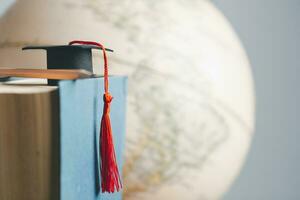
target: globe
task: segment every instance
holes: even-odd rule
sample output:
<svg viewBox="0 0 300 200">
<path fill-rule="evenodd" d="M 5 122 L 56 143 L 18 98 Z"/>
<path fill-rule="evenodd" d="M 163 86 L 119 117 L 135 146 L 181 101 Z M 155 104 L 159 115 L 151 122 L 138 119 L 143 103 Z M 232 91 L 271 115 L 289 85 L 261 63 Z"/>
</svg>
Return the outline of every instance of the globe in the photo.
<svg viewBox="0 0 300 200">
<path fill-rule="evenodd" d="M 110 0 L 43 0 L 24 0 L 15 2 L 0 19 L 0 66 L 11 67 L 39 67 L 46 66 L 44 52 L 23 52 L 19 50 L 24 45 L 65 44 L 72 39 L 78 39 L 99 41 L 116 51 L 109 55 L 110 74 L 129 75 L 128 93 L 127 124 L 126 146 L 123 176 L 124 187 L 123 194 L 125 200 L 204 199 L 219 199 L 229 188 L 241 169 L 251 142 L 254 125 L 254 88 L 248 59 L 239 40 L 224 16 L 208 0 L 193 0 L 189 1 L 173 0 L 150 1 Z M 102 72 L 102 58 L 100 53 L 95 51 L 94 67 L 97 72 Z"/>
</svg>

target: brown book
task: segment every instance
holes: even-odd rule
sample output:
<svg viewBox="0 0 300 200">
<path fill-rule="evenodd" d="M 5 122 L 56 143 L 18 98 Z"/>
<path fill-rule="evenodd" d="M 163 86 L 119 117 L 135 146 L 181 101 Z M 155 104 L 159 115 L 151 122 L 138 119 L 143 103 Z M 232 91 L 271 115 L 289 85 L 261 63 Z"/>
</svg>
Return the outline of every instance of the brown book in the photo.
<svg viewBox="0 0 300 200">
<path fill-rule="evenodd" d="M 59 144 L 58 138 L 59 130 L 59 114 L 58 92 L 57 87 L 52 87 L 44 85 L 10 85 L 0 84 L 0 200 L 55 200 L 59 199 Z"/>
</svg>

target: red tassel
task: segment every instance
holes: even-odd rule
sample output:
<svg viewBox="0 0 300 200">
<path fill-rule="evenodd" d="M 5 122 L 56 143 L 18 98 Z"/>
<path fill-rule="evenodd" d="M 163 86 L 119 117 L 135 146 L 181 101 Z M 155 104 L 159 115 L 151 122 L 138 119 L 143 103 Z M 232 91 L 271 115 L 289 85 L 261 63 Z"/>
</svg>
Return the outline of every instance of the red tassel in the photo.
<svg viewBox="0 0 300 200">
<path fill-rule="evenodd" d="M 101 161 L 100 165 L 101 179 L 101 184 L 102 192 L 107 192 L 112 193 L 121 189 L 122 185 L 120 176 L 117 164 L 116 159 L 114 148 L 113 138 L 109 114 L 110 110 L 110 104 L 113 98 L 109 93 L 108 88 L 108 69 L 107 58 L 104 46 L 99 43 L 88 41 L 73 41 L 69 43 L 69 45 L 76 44 L 94 45 L 101 47 L 103 51 L 104 65 L 104 90 L 105 92 L 103 98 L 104 102 L 103 113 L 101 121 L 100 134 L 100 142 L 99 140 L 100 147 L 100 151 Z"/>
<path fill-rule="evenodd" d="M 118 169 L 116 162 L 116 160 L 113 141 L 109 113 L 110 109 L 110 104 L 113 98 L 109 93 L 105 93 L 103 97 L 104 101 L 103 115 L 101 120 L 100 141 L 101 163 L 101 174 L 102 180 L 101 184 L 102 188 L 102 192 L 114 192 L 116 188 L 118 192 L 122 187 Z"/>
</svg>

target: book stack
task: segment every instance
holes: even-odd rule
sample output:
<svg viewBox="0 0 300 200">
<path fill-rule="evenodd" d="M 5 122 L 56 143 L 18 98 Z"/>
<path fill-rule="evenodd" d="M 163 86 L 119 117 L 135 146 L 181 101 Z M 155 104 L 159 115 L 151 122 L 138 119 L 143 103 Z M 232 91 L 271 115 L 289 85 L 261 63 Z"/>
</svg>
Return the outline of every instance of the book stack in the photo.
<svg viewBox="0 0 300 200">
<path fill-rule="evenodd" d="M 48 86 L 40 83 L 39 79 L 22 81 L 10 81 L 0 84 L 0 200 L 110 200 L 121 199 L 121 192 L 109 193 L 101 193 L 101 188 L 99 168 L 100 157 L 99 152 L 99 133 L 103 104 L 103 78 L 85 78 L 87 79 L 67 80 L 59 81 L 57 86 Z M 123 77 L 110 77 L 110 92 L 114 98 L 112 104 L 110 113 L 116 157 L 120 172 L 122 168 L 122 164 L 125 135 L 125 111 L 127 78 Z"/>
</svg>

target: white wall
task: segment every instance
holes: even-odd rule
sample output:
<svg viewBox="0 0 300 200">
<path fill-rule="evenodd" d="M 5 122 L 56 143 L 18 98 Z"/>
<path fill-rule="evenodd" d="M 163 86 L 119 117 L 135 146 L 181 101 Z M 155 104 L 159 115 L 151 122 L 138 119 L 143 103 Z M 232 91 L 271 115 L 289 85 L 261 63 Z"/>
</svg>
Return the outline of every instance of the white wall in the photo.
<svg viewBox="0 0 300 200">
<path fill-rule="evenodd" d="M 224 199 L 229 200 L 286 200 L 300 199 L 300 105 L 300 0 L 212 0 L 218 8 L 222 11 L 232 24 L 243 43 L 245 47 L 252 64 L 256 86 L 257 100 L 257 128 L 248 159 L 240 176 L 235 183 Z"/>
</svg>

